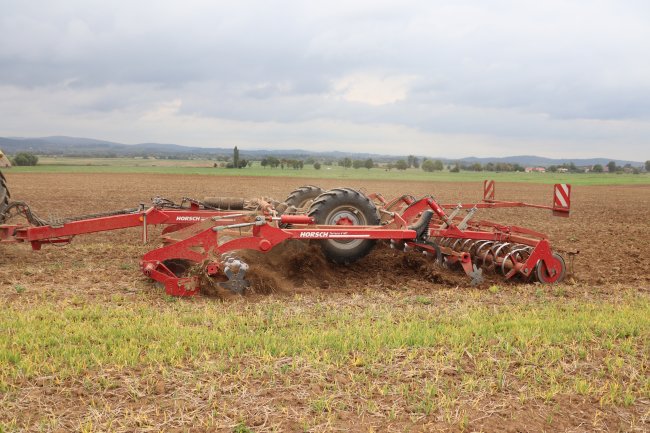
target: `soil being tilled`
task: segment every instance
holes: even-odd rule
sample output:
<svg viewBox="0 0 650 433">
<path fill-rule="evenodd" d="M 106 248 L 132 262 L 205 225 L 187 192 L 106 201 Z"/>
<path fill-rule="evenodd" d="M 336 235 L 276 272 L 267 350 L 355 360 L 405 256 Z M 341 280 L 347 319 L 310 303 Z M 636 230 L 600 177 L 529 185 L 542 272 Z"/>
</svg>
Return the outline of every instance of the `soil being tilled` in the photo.
<svg viewBox="0 0 650 433">
<path fill-rule="evenodd" d="M 379 243 L 367 257 L 346 267 L 330 263 L 325 259 L 316 243 L 309 244 L 299 241 L 290 241 L 283 244 L 268 254 L 253 252 L 242 252 L 241 257 L 254 265 L 247 277 L 251 283 L 251 292 L 260 294 L 281 293 L 289 293 L 338 292 L 349 293 L 369 288 L 384 289 L 399 288 L 411 283 L 424 284 L 428 283 L 455 286 L 468 284 L 467 278 L 459 273 L 448 272 L 439 265 L 415 252 L 405 253 L 391 249 L 386 243 Z"/>
</svg>

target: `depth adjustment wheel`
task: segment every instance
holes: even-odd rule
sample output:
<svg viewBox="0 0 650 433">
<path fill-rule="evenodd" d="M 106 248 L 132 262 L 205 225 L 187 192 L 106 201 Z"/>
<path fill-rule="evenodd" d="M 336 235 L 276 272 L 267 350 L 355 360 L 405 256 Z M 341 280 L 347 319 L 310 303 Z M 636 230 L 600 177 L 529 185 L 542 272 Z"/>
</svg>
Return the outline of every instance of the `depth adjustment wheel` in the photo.
<svg viewBox="0 0 650 433">
<path fill-rule="evenodd" d="M 554 252 L 552 255 L 554 263 L 557 269 L 549 270 L 543 260 L 540 260 L 535 267 L 534 274 L 538 281 L 545 284 L 551 284 L 560 283 L 566 277 L 566 265 L 563 257 L 559 254 Z"/>
<path fill-rule="evenodd" d="M 380 225 L 380 219 L 375 204 L 362 193 L 351 188 L 337 188 L 321 194 L 311 205 L 308 214 L 319 225 L 337 225 L 341 227 L 359 225 Z M 338 264 L 350 264 L 366 256 L 376 244 L 376 240 L 363 239 L 337 240 L 330 239 L 319 241 L 324 255 L 331 261 Z"/>
</svg>

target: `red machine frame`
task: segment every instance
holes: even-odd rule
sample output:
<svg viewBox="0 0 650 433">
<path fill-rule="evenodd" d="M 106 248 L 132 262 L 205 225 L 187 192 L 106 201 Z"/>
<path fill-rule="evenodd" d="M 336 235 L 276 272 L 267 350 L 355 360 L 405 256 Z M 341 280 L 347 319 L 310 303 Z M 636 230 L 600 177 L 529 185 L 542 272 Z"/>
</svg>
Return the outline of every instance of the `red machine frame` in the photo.
<svg viewBox="0 0 650 433">
<path fill-rule="evenodd" d="M 528 278 L 541 262 L 546 276 L 544 282 L 554 283 L 562 276 L 564 263 L 559 261 L 552 251 L 546 234 L 515 226 L 506 226 L 486 221 L 471 221 L 475 211 L 482 208 L 531 207 L 552 210 L 555 215 L 569 216 L 569 195 L 562 203 L 555 200 L 553 207 L 519 202 L 494 200 L 494 181 L 484 181 L 484 202 L 464 204 L 438 204 L 431 196 L 416 200 L 409 195 L 387 201 L 379 194 L 368 195 L 379 204 L 379 211 L 388 218 L 381 226 L 318 225 L 307 215 L 277 215 L 268 204 L 261 206 L 261 211 L 235 211 L 206 209 L 193 201 L 188 209 L 170 209 L 154 206 L 131 213 L 71 221 L 58 226 L 0 225 L 0 243 L 30 243 L 33 250 L 40 250 L 42 245 L 68 243 L 77 235 L 136 227 L 143 227 L 143 241 L 148 242 L 148 225 L 167 225 L 163 232 L 163 246 L 150 251 L 143 256 L 140 265 L 144 274 L 164 285 L 167 294 L 175 296 L 192 296 L 199 292 L 199 277 L 178 275 L 168 266 L 169 260 L 183 260 L 202 265 L 207 275 L 214 277 L 223 276 L 225 264 L 223 257 L 226 253 L 245 249 L 266 252 L 288 239 L 314 240 L 361 239 L 389 239 L 392 245 L 406 249 L 413 248 L 438 258 L 444 257 L 446 265 L 459 263 L 468 275 L 475 278 L 481 276 L 474 257 L 479 244 L 484 243 L 501 246 L 513 242 L 530 249 L 522 262 L 511 255 L 504 255 L 484 253 L 483 264 L 503 269 L 504 276 L 508 279 L 518 275 Z M 570 192 L 570 185 L 556 184 L 554 194 L 560 189 Z M 235 238 L 220 242 L 221 233 L 234 234 Z M 469 209 L 465 217 L 458 216 L 461 209 Z M 459 247 L 461 240 L 471 251 Z M 439 242 L 429 242 L 432 237 Z"/>
</svg>

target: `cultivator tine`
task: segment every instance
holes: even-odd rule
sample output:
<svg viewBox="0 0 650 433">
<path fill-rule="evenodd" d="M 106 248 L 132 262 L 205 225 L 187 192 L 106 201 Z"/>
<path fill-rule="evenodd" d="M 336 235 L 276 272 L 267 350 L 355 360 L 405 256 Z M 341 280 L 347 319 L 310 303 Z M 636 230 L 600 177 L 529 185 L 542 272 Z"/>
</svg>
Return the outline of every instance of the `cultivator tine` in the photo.
<svg viewBox="0 0 650 433">
<path fill-rule="evenodd" d="M 468 274 L 471 279 L 471 283 L 469 283 L 473 286 L 477 286 L 483 283 L 484 282 L 483 271 L 482 269 L 477 267 L 475 263 L 471 266 L 473 267 L 473 271 Z"/>
</svg>

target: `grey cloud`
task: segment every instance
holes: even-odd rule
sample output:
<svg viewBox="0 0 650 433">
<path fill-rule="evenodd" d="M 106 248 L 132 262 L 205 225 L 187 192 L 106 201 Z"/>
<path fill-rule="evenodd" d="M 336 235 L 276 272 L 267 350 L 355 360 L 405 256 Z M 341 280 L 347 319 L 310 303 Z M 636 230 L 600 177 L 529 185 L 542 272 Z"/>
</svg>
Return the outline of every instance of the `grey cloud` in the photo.
<svg viewBox="0 0 650 433">
<path fill-rule="evenodd" d="M 584 148 L 607 137 L 623 142 L 633 139 L 647 144 L 650 137 L 597 124 L 585 128 L 582 119 L 650 123 L 650 25 L 650 8 L 645 1 L 522 2 L 513 0 L 467 1 L 254 2 L 197 1 L 81 2 L 4 2 L 0 19 L 0 85 L 34 97 L 33 101 L 23 101 L 26 113 L 49 93 L 68 97 L 59 108 L 54 103 L 48 109 L 62 115 L 123 112 L 142 114 L 175 99 L 182 101 L 177 114 L 252 123 L 275 122 L 289 124 L 326 120 L 369 126 L 375 124 L 409 127 L 422 133 L 473 134 L 499 139 L 560 140 Z M 379 77 L 410 77 L 403 98 L 376 107 L 335 94 L 335 83 L 356 73 Z M 99 138 L 111 138 L 110 124 Z"/>
</svg>

